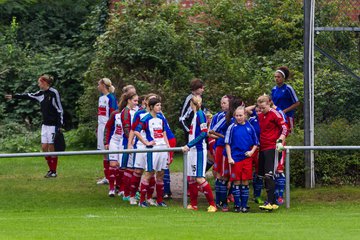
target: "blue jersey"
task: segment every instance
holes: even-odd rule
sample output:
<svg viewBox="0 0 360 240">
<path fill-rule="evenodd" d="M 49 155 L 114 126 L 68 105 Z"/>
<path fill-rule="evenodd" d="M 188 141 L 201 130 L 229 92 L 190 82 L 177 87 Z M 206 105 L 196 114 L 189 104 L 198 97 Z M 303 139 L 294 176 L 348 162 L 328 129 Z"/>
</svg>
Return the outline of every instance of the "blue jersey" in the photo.
<svg viewBox="0 0 360 240">
<path fill-rule="evenodd" d="M 272 88 L 271 94 L 272 100 L 276 106 L 280 108 L 282 110 L 284 110 L 292 105 L 297 102 L 298 102 L 298 99 L 294 90 L 290 85 L 284 84 L 280 87 L 276 86 Z M 287 111 L 286 116 L 290 117 L 294 117 L 295 110 L 292 110 L 288 112 Z"/>
<path fill-rule="evenodd" d="M 187 145 L 189 148 L 196 147 L 197 150 L 202 150 L 207 149 L 206 143 L 207 131 L 208 131 L 207 126 L 206 116 L 202 110 L 198 110 L 200 111 L 197 111 L 192 120 L 191 123 L 189 130 L 189 142 Z"/>
<path fill-rule="evenodd" d="M 165 121 L 161 116 L 160 114 L 157 114 L 157 117 L 155 118 L 150 114 L 146 114 L 140 121 L 140 122 L 136 127 L 135 131 L 139 132 L 139 133 L 143 130 L 145 131 L 146 135 L 146 140 L 150 142 L 150 141 L 154 141 L 158 146 L 166 144 L 165 138 L 164 137 L 165 125 Z"/>
<path fill-rule="evenodd" d="M 211 123 L 210 124 L 209 130 L 213 130 L 216 125 L 220 120 L 226 116 L 226 112 L 222 111 L 221 111 L 217 113 L 213 116 Z M 218 144 L 218 139 L 215 140 L 214 149 L 215 149 Z"/>
<path fill-rule="evenodd" d="M 260 127 L 257 114 L 255 109 L 253 109 L 252 114 L 251 114 L 249 119 L 248 120 L 248 121 L 253 127 L 256 133 L 257 138 L 260 139 Z"/>
<path fill-rule="evenodd" d="M 229 125 L 228 123 L 227 125 L 226 118 L 225 116 L 219 120 L 212 130 L 225 136 L 227 128 L 234 122 L 234 119 L 232 118 Z M 223 146 L 225 145 L 224 138 L 220 137 L 217 140 L 217 146 Z"/>
<path fill-rule="evenodd" d="M 254 129 L 250 123 L 246 121 L 244 124 L 240 124 L 234 123 L 229 126 L 226 132 L 225 139 L 225 143 L 230 145 L 231 151 L 231 155 L 234 161 L 238 162 L 247 158 L 248 158 L 245 154 L 246 152 L 251 150 L 254 145 L 259 145 L 259 141 L 256 135 L 255 129 Z"/>
</svg>

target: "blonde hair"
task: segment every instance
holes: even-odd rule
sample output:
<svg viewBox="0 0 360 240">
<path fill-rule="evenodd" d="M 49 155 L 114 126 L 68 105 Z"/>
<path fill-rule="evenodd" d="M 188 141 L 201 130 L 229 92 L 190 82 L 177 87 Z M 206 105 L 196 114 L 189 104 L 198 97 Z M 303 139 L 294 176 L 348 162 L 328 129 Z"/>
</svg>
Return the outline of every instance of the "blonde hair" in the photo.
<svg viewBox="0 0 360 240">
<path fill-rule="evenodd" d="M 257 99 L 257 102 L 258 104 L 263 103 L 265 102 L 270 104 L 271 100 L 270 96 L 265 94 L 261 96 Z"/>
<path fill-rule="evenodd" d="M 115 89 L 115 88 L 112 84 L 111 80 L 108 78 L 103 78 L 100 80 L 103 84 L 104 82 L 104 84 L 109 91 L 110 93 L 114 93 Z"/>
<path fill-rule="evenodd" d="M 202 98 L 199 96 L 194 96 L 191 98 L 191 102 L 195 105 L 196 109 L 196 111 L 200 110 L 201 108 L 202 102 Z"/>
<path fill-rule="evenodd" d="M 127 85 L 122 88 L 122 93 L 127 93 L 130 89 L 134 89 L 134 92 L 136 92 L 136 88 L 132 85 Z"/>
</svg>

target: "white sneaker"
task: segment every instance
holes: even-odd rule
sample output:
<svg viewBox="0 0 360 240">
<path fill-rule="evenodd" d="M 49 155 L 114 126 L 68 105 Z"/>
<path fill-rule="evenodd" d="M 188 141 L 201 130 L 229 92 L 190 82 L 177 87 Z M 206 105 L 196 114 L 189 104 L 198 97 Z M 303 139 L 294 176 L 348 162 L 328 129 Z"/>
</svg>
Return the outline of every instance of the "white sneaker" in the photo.
<svg viewBox="0 0 360 240">
<path fill-rule="evenodd" d="M 130 205 L 137 205 L 137 201 L 135 197 L 130 197 L 130 201 L 129 199 Z"/>
<path fill-rule="evenodd" d="M 108 194 L 109 197 L 114 197 L 115 195 L 115 190 L 110 190 Z"/>
<path fill-rule="evenodd" d="M 157 204 L 155 200 L 151 198 L 146 200 L 149 205 L 152 206 L 157 206 Z"/>
<path fill-rule="evenodd" d="M 108 181 L 105 177 L 97 181 L 97 185 L 106 185 L 110 183 Z"/>
<path fill-rule="evenodd" d="M 121 197 L 125 196 L 124 195 L 124 191 L 120 191 L 119 193 L 118 191 L 118 196 Z"/>
</svg>

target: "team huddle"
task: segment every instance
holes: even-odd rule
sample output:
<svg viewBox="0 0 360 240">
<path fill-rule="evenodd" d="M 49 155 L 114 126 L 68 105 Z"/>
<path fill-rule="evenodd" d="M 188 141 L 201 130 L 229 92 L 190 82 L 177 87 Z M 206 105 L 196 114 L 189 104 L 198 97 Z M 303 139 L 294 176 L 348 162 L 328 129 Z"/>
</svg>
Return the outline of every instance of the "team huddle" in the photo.
<svg viewBox="0 0 360 240">
<path fill-rule="evenodd" d="M 188 194 L 190 198 L 189 210 L 198 210 L 198 192 L 203 192 L 209 204 L 207 212 L 229 211 L 229 202 L 234 201 L 234 212 L 249 212 L 248 202 L 249 196 L 249 181 L 253 179 L 254 201 L 260 204 L 259 209 L 270 211 L 278 208 L 283 202 L 283 194 L 285 185 L 284 168 L 284 148 L 285 140 L 293 127 L 293 121 L 294 111 L 299 104 L 296 94 L 290 85 L 284 83 L 289 77 L 289 71 L 287 67 L 279 67 L 274 74 L 276 85 L 272 90 L 271 95 L 265 95 L 258 97 L 256 104 L 247 107 L 239 97 L 226 95 L 221 98 L 221 111 L 213 115 L 204 106 L 201 95 L 204 91 L 204 83 L 199 79 L 193 79 L 190 84 L 191 94 L 187 97 L 181 110 L 179 121 L 184 131 L 187 144 L 182 147 L 183 152 L 188 152 L 188 163 L 187 167 L 188 179 Z M 98 118 L 98 149 L 120 150 L 127 149 L 163 148 L 176 146 L 176 140 L 161 109 L 161 97 L 155 94 L 149 94 L 139 97 L 133 85 L 124 86 L 119 106 L 113 94 L 114 90 L 109 79 L 103 78 L 98 83 L 98 89 L 102 95 L 99 99 Z M 130 205 L 167 207 L 164 198 L 171 196 L 169 166 L 173 159 L 173 153 L 159 152 L 149 152 L 132 154 L 111 154 L 104 156 L 104 168 L 105 178 L 100 180 L 98 184 L 109 183 L 109 196 L 121 195 L 124 201 L 129 201 Z M 215 197 L 204 173 L 212 167 L 215 180 Z M 264 203 L 260 197 L 264 181 L 267 197 Z M 152 199 L 156 188 L 156 200 Z"/>
<path fill-rule="evenodd" d="M 254 201 L 260 204 L 260 209 L 270 211 L 276 209 L 282 204 L 285 185 L 284 166 L 284 156 L 283 152 L 286 138 L 293 128 L 294 111 L 300 104 L 292 87 L 284 82 L 289 79 L 290 73 L 288 67 L 279 67 L 274 74 L 276 85 L 272 90 L 271 94 L 258 97 L 255 105 L 246 105 L 239 97 L 228 95 L 222 97 L 220 103 L 221 111 L 213 115 L 205 107 L 201 97 L 205 86 L 201 79 L 196 78 L 190 81 L 191 92 L 185 100 L 179 118 L 179 122 L 183 130 L 187 144 L 182 147 L 183 152 L 188 152 L 187 178 L 190 203 L 186 209 L 198 210 L 198 194 L 200 190 L 205 196 L 209 205 L 207 212 L 229 211 L 229 202 L 234 202 L 234 212 L 248 213 L 249 181 L 252 181 Z M 115 89 L 109 78 L 103 78 L 98 81 L 98 90 L 101 94 L 98 103 L 97 149 L 117 151 L 125 149 L 168 148 L 176 146 L 176 140 L 162 111 L 160 96 L 152 93 L 142 96 L 137 95 L 135 87 L 131 85 L 123 87 L 119 104 L 114 94 Z M 145 208 L 151 206 L 167 207 L 164 199 L 171 198 L 169 165 L 173 162 L 173 152 L 152 152 L 127 154 L 129 153 L 108 154 L 103 156 L 104 176 L 97 184 L 109 184 L 109 197 L 120 195 L 124 201 L 129 201 L 130 205 L 138 205 Z M 63 124 L 63 113 L 59 93 L 52 86 L 54 78 L 46 74 L 38 77 L 39 92 L 4 96 L 10 100 L 14 98 L 35 100 L 40 103 L 43 120 L 41 135 L 42 151 L 54 152 L 54 136 L 60 131 Z M 47 178 L 57 177 L 57 156 L 47 156 L 46 159 L 49 169 L 45 176 Z M 215 179 L 215 198 L 205 174 L 212 166 Z M 264 203 L 260 197 L 264 182 L 267 198 Z M 156 200 L 152 197 L 156 189 Z"/>
</svg>

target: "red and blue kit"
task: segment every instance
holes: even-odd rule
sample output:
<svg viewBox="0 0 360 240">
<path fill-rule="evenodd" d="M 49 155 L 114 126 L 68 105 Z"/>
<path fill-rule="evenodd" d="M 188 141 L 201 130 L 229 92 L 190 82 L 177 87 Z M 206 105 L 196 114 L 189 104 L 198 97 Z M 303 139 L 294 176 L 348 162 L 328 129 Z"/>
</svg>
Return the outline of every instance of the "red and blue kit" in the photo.
<svg viewBox="0 0 360 240">
<path fill-rule="evenodd" d="M 140 133 L 143 129 L 145 132 L 147 141 L 154 141 L 155 143 L 154 148 L 163 148 L 167 147 L 167 141 L 165 138 L 165 127 L 166 121 L 159 113 L 155 118 L 150 114 L 146 114 L 140 121 L 135 130 Z M 154 171 L 161 171 L 166 169 L 167 167 L 168 154 L 165 152 L 153 152 L 147 155 L 148 156 L 145 168 L 145 170 L 149 172 Z"/>
<path fill-rule="evenodd" d="M 135 153 L 133 154 L 134 158 L 134 168 L 139 169 L 145 169 L 147 156 L 150 153 Z M 134 118 L 131 129 L 134 131 L 135 131 L 137 126 L 139 125 L 140 121 L 145 115 L 150 114 L 145 110 L 147 109 L 143 109 L 139 110 L 135 113 Z M 137 138 L 135 138 L 134 147 L 136 149 L 144 149 L 147 147 Z M 144 130 L 141 130 L 140 133 L 143 138 L 146 139 L 146 134 Z"/>
<path fill-rule="evenodd" d="M 100 96 L 98 102 L 98 117 L 97 138 L 97 149 L 100 150 L 104 150 L 104 134 L 105 126 L 110 117 L 110 115 L 113 111 L 118 109 L 118 107 L 116 99 L 114 95 L 110 93 L 109 94 Z"/>
<path fill-rule="evenodd" d="M 128 148 L 128 141 L 131 128 L 132 120 L 134 116 L 135 112 L 135 111 L 127 107 L 125 107 L 121 112 L 120 118 L 121 118 L 123 133 L 123 148 L 126 149 Z M 120 162 L 120 168 L 133 168 L 133 160 L 128 153 L 124 153 L 123 155 L 122 153 L 122 158 Z"/>
<path fill-rule="evenodd" d="M 109 149 L 110 151 L 119 150 L 123 149 L 123 129 L 121 117 L 121 112 L 120 114 L 118 110 L 115 110 L 111 115 L 106 125 L 106 135 L 105 133 L 106 144 L 109 145 Z M 123 158 L 121 153 L 119 154 L 109 154 L 109 161 L 118 161 Z"/>
<path fill-rule="evenodd" d="M 207 151 L 206 138 L 208 129 L 207 126 L 206 117 L 203 110 L 197 111 L 192 120 L 189 131 L 189 142 L 187 145 L 190 149 L 188 156 L 189 161 L 188 162 L 188 166 L 187 170 L 188 172 L 188 176 L 195 177 L 205 177 L 206 164 L 207 160 Z"/>
<path fill-rule="evenodd" d="M 252 179 L 252 158 L 245 155 L 246 152 L 251 150 L 254 145 L 259 146 L 259 141 L 256 135 L 256 131 L 250 123 L 246 121 L 244 124 L 234 123 L 230 125 L 226 132 L 225 139 L 225 144 L 229 144 L 231 149 L 231 156 L 234 160 L 235 164 L 230 165 L 230 181 L 235 181 L 248 180 Z"/>
</svg>

